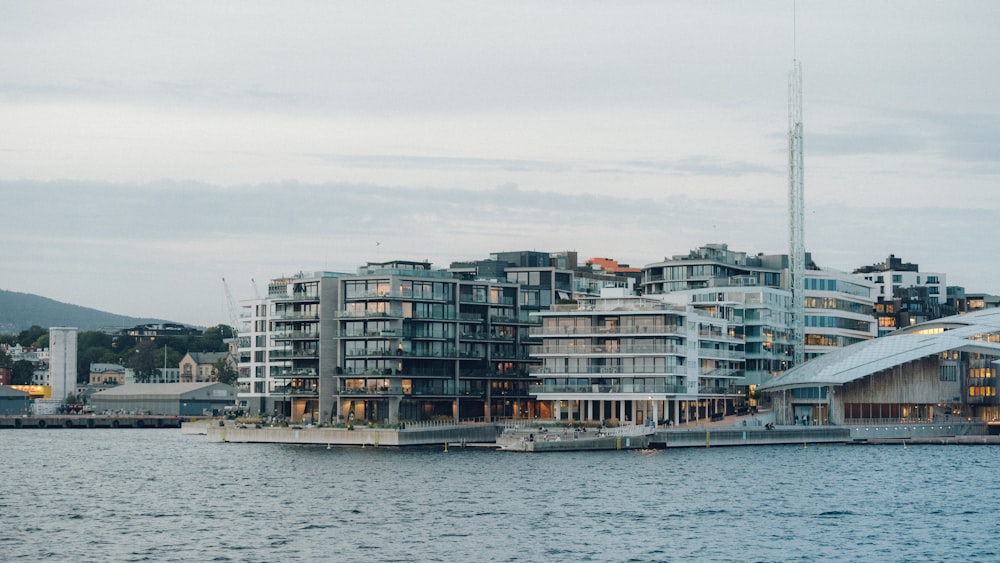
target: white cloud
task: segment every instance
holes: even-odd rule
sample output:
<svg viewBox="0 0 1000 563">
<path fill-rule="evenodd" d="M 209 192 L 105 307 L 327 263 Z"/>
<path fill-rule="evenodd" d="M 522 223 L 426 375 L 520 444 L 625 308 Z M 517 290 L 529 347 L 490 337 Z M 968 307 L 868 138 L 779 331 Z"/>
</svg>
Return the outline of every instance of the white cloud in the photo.
<svg viewBox="0 0 1000 563">
<path fill-rule="evenodd" d="M 384 257 L 430 258 L 440 263 L 509 248 L 575 249 L 640 264 L 714 241 L 751 251 L 780 252 L 785 247 L 786 79 L 793 55 L 804 63 L 807 243 L 818 259 L 852 268 L 896 253 L 923 265 L 945 260 L 922 252 L 936 248 L 973 287 L 990 279 L 975 252 L 1000 205 L 1000 115 L 994 94 L 1000 87 L 1000 34 L 995 33 L 1000 7 L 996 2 L 798 2 L 794 54 L 791 5 L 786 0 L 691 2 L 459 3 L 170 2 L 6 3 L 0 23 L 0 186 L 9 252 L 0 279 L 12 289 L 51 288 L 94 306 L 129 300 L 123 313 L 153 315 L 143 308 L 195 301 L 222 276 L 259 279 L 304 268 L 352 268 L 371 256 L 375 238 Z M 178 320 L 212 310 L 202 302 Z M 130 295 L 135 283 L 160 290 Z"/>
</svg>

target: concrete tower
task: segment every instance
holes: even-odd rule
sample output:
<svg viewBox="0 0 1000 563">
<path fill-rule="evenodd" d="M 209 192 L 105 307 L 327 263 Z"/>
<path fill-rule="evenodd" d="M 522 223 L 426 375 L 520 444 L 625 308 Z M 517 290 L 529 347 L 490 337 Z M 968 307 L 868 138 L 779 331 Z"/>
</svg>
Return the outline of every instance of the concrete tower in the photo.
<svg viewBox="0 0 1000 563">
<path fill-rule="evenodd" d="M 49 367 L 49 382 L 52 392 L 52 400 L 64 402 L 68 394 L 75 392 L 77 379 L 77 327 L 51 327 L 49 331 L 49 350 L 50 354 Z"/>
</svg>

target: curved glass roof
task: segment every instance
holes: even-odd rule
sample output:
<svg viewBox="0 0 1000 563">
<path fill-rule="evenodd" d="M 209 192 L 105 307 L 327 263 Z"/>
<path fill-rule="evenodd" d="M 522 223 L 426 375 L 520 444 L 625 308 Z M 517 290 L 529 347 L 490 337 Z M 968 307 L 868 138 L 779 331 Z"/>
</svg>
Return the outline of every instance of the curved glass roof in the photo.
<svg viewBox="0 0 1000 563">
<path fill-rule="evenodd" d="M 805 387 L 839 385 L 925 357 L 951 350 L 977 352 L 1000 357 L 1000 338 L 995 342 L 986 341 L 983 336 L 1000 333 L 1000 309 L 988 309 L 981 311 L 934 320 L 897 331 L 888 336 L 862 342 L 833 351 L 804 363 L 761 385 L 759 389 L 769 391 Z"/>
</svg>

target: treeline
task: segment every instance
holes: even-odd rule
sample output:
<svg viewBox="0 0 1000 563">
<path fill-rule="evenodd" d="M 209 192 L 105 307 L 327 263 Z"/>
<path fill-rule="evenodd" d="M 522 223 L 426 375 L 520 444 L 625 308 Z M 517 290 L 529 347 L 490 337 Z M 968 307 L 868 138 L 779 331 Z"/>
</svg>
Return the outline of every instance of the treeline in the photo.
<svg viewBox="0 0 1000 563">
<path fill-rule="evenodd" d="M 207 328 L 201 336 L 157 337 L 155 341 L 138 341 L 134 337 L 123 335 L 110 335 L 100 331 L 83 331 L 78 333 L 77 348 L 77 378 L 79 383 L 89 382 L 90 364 L 95 363 L 120 364 L 135 371 L 137 381 L 146 381 L 161 367 L 175 368 L 187 352 L 224 352 L 229 349 L 224 339 L 232 334 L 232 329 L 225 324 Z M 17 345 L 39 348 L 48 348 L 48 330 L 38 326 L 33 326 L 15 335 L 0 335 L 0 344 Z M 0 367 L 9 367 L 12 371 L 12 384 L 29 384 L 35 366 L 30 362 L 23 360 L 15 362 L 4 351 L 0 349 Z"/>
</svg>

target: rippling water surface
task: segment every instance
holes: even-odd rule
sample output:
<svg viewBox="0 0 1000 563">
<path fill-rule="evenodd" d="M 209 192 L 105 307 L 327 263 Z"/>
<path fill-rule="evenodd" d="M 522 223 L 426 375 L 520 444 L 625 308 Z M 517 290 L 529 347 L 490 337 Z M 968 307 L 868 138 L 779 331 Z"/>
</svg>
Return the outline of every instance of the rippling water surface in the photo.
<svg viewBox="0 0 1000 563">
<path fill-rule="evenodd" d="M 174 430 L 8 430 L 0 432 L 0 560 L 47 561 L 825 561 L 999 560 L 997 541 L 1000 448 L 987 446 L 796 446 L 531 454 L 472 449 L 366 449 L 206 443 L 203 436 L 185 436 Z"/>
</svg>

